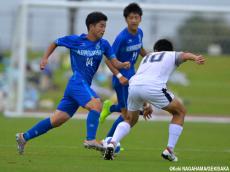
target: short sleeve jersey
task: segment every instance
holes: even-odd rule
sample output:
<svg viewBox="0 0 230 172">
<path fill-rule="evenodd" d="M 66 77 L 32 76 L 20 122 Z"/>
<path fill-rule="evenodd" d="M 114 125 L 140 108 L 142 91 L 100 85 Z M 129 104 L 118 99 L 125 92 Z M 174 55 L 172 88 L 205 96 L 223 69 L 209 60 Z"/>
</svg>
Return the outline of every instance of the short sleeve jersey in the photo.
<svg viewBox="0 0 230 172">
<path fill-rule="evenodd" d="M 128 69 L 121 69 L 119 70 L 122 75 L 129 79 L 135 74 L 135 66 L 134 66 L 139 55 L 142 47 L 143 47 L 142 38 L 143 40 L 143 33 L 141 29 L 139 27 L 137 33 L 134 35 L 130 33 L 129 33 L 127 28 L 126 28 L 120 32 L 116 38 L 112 46 L 112 47 L 117 59 L 122 62 L 129 61 L 131 65 L 132 66 Z M 119 82 L 119 81 L 114 78 L 117 81 L 115 82 Z"/>
<path fill-rule="evenodd" d="M 153 87 L 154 88 L 166 88 L 166 84 L 171 74 L 182 62 L 180 58 L 181 52 L 170 51 L 166 51 L 164 52 L 154 52 L 147 55 L 143 58 L 138 69 L 136 74 L 131 78 L 129 84 L 132 85 L 149 85 Z"/>
<path fill-rule="evenodd" d="M 69 49 L 70 49 L 71 68 L 72 68 L 73 73 L 73 77 L 71 77 L 77 80 L 85 80 L 90 86 L 92 81 L 93 77 L 97 70 L 104 55 L 109 59 L 115 58 L 115 55 L 108 41 L 102 38 L 96 41 L 91 41 L 87 39 L 87 34 L 83 34 L 79 36 L 77 35 L 72 35 L 63 37 L 56 40 L 55 42 L 57 46 L 63 46 Z"/>
</svg>

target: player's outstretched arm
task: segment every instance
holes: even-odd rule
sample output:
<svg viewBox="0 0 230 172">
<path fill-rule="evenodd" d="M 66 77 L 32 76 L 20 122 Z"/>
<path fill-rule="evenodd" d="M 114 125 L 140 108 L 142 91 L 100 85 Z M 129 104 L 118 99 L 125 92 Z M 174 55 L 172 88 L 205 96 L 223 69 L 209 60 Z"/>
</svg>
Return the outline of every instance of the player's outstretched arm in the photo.
<svg viewBox="0 0 230 172">
<path fill-rule="evenodd" d="M 41 60 L 40 65 L 40 69 L 43 70 L 47 64 L 48 63 L 48 59 L 49 57 L 56 48 L 58 46 L 54 43 L 52 43 L 48 48 L 44 54 Z"/>
<path fill-rule="evenodd" d="M 116 59 L 118 58 L 114 58 L 110 60 L 113 66 L 118 69 L 124 68 L 125 69 L 129 69 L 130 67 L 130 62 L 126 61 L 128 62 L 121 62 L 118 60 Z"/>
<path fill-rule="evenodd" d="M 108 67 L 113 74 L 114 75 L 116 76 L 121 84 L 124 85 L 128 84 L 128 79 L 121 74 L 111 63 L 110 60 L 106 59 L 105 58 L 105 62 Z"/>
<path fill-rule="evenodd" d="M 196 55 L 192 53 L 187 52 L 183 52 L 181 55 L 182 62 L 183 61 L 187 61 L 188 60 L 195 61 L 195 63 L 200 64 L 204 64 L 205 62 L 205 58 L 201 55 Z"/>
</svg>

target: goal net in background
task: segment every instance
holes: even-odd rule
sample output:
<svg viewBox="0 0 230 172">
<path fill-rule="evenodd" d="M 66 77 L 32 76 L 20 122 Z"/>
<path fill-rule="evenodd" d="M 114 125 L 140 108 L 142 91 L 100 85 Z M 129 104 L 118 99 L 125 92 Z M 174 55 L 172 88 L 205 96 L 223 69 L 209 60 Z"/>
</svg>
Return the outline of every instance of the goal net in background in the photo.
<svg viewBox="0 0 230 172">
<path fill-rule="evenodd" d="M 12 47 L 12 55 L 8 72 L 8 90 L 7 101 L 5 111 L 5 116 L 21 116 L 34 113 L 54 110 L 64 91 L 64 87 L 71 72 L 69 66 L 68 57 L 62 57 L 69 55 L 64 48 L 58 48 L 50 59 L 49 68 L 43 72 L 39 72 L 39 62 L 43 53 L 51 42 L 53 42 L 56 38 L 68 35 L 69 17 L 69 9 L 76 9 L 75 18 L 75 33 L 78 34 L 87 32 L 85 24 L 85 19 L 88 13 L 95 11 L 103 11 L 108 17 L 108 21 L 105 35 L 104 37 L 112 43 L 115 37 L 126 25 L 123 15 L 123 9 L 128 3 L 119 2 L 89 1 L 74 2 L 64 1 L 23 1 L 18 9 L 17 20 L 15 24 L 15 28 Z M 154 42 L 160 38 L 168 38 L 174 42 L 176 49 L 190 50 L 195 52 L 215 54 L 228 54 L 230 42 L 227 38 L 229 38 L 230 34 L 228 27 L 228 23 L 230 19 L 230 8 L 221 6 L 195 6 L 173 5 L 151 4 L 140 3 L 144 13 L 142 20 L 141 27 L 144 33 L 144 46 L 151 51 Z M 96 77 L 95 86 L 100 92 L 100 84 L 108 81 L 107 78 L 109 74 L 103 75 L 107 69 L 103 67 L 99 69 L 99 73 Z M 108 93 L 104 96 L 112 95 L 109 91 L 101 90 L 101 94 Z"/>
</svg>

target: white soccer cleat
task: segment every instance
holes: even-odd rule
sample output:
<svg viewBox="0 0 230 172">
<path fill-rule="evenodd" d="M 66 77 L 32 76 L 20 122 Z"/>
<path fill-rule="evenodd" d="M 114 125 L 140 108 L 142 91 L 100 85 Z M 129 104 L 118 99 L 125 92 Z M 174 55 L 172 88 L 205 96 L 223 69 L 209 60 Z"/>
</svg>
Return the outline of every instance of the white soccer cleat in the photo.
<svg viewBox="0 0 230 172">
<path fill-rule="evenodd" d="M 16 136 L 17 149 L 19 154 L 22 155 L 24 152 L 24 150 L 26 142 L 24 138 L 23 137 L 23 133 L 17 133 Z"/>
<path fill-rule="evenodd" d="M 92 140 L 88 141 L 90 140 L 85 140 L 83 144 L 85 148 L 98 150 L 99 151 L 104 152 L 106 148 L 102 145 L 103 144 L 95 140 Z"/>
<path fill-rule="evenodd" d="M 114 158 L 114 154 L 115 146 L 111 143 L 109 143 L 105 151 L 104 155 L 104 159 L 107 160 L 113 160 Z"/>
<path fill-rule="evenodd" d="M 173 151 L 172 151 L 168 148 L 166 148 L 161 155 L 164 159 L 175 162 L 179 161 L 178 160 L 178 159 L 175 155 Z"/>
</svg>

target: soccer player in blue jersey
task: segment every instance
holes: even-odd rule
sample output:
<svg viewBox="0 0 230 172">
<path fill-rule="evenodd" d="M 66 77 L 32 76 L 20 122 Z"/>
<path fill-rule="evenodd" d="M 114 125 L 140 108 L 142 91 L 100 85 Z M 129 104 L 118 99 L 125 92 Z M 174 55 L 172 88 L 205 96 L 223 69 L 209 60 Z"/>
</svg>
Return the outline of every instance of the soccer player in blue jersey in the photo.
<svg viewBox="0 0 230 172">
<path fill-rule="evenodd" d="M 122 114 L 117 119 L 108 133 L 106 137 L 112 137 L 115 130 L 118 124 L 124 120 L 124 116 L 127 110 L 128 86 L 128 81 L 135 73 L 135 64 L 139 54 L 143 57 L 147 54 L 145 48 L 144 50 L 142 41 L 143 37 L 143 33 L 139 26 L 141 20 L 142 14 L 142 10 L 139 5 L 135 3 L 131 3 L 124 9 L 123 14 L 127 23 L 127 27 L 120 32 L 116 38 L 112 46 L 117 58 L 121 61 L 129 61 L 132 66 L 128 69 L 123 69 L 117 70 L 107 59 L 106 62 L 107 65 L 113 73 L 112 84 L 116 92 L 117 96 L 118 104 L 113 106 L 111 100 L 106 100 L 103 104 L 103 108 L 100 117 L 100 123 L 103 123 L 106 117 L 113 112 L 121 112 Z"/>
<path fill-rule="evenodd" d="M 70 50 L 71 65 L 73 73 L 69 80 L 63 97 L 53 115 L 39 122 L 26 132 L 16 134 L 16 138 L 19 154 L 23 154 L 25 145 L 28 141 L 45 133 L 51 129 L 58 127 L 70 119 L 81 105 L 89 111 L 86 123 L 87 125 L 87 136 L 84 145 L 87 148 L 93 148 L 99 150 L 103 149 L 103 146 L 95 140 L 96 136 L 102 104 L 98 96 L 90 86 L 94 75 L 96 72 L 102 59 L 103 55 L 105 55 L 115 68 L 121 69 L 122 68 L 130 68 L 130 62 L 121 62 L 117 60 L 110 45 L 107 40 L 101 38 L 104 34 L 106 26 L 107 16 L 100 12 L 91 12 L 86 19 L 86 25 L 88 30 L 88 34 L 66 36 L 58 39 L 48 47 L 40 63 L 41 70 L 43 70 L 48 62 L 48 59 L 57 46 L 64 46 Z"/>
</svg>

